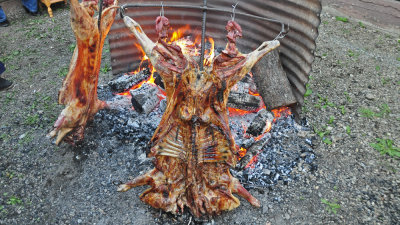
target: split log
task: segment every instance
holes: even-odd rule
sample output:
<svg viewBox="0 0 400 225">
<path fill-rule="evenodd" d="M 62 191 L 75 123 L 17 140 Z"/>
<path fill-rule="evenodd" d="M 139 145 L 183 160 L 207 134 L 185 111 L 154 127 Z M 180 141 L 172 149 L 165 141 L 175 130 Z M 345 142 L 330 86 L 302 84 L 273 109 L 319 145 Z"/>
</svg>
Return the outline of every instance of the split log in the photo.
<svg viewBox="0 0 400 225">
<path fill-rule="evenodd" d="M 130 91 L 130 93 L 132 97 L 131 101 L 132 105 L 135 109 L 137 111 L 140 113 L 144 113 L 148 114 L 156 107 L 159 102 L 158 93 L 159 91 L 157 87 L 153 85 L 146 83 L 144 83 L 141 87 Z"/>
<path fill-rule="evenodd" d="M 259 61 L 253 68 L 253 77 L 257 87 L 257 89 L 265 104 L 267 110 L 271 110 L 283 106 L 290 106 L 296 103 L 297 101 L 293 93 L 292 88 L 286 75 L 285 71 L 283 70 L 278 50 L 274 50 Z"/>
<path fill-rule="evenodd" d="M 124 74 L 108 82 L 108 86 L 110 87 L 112 91 L 116 93 L 120 93 L 125 91 L 145 80 L 146 80 L 150 77 L 151 73 L 147 68 L 142 70 L 135 74 Z"/>
<path fill-rule="evenodd" d="M 228 101 L 227 106 L 232 108 L 245 110 L 249 111 L 258 109 L 260 107 L 261 103 L 261 99 L 257 96 L 252 95 L 249 93 L 250 87 L 251 86 L 253 86 L 251 80 L 252 80 L 250 76 L 246 75 L 245 77 L 234 86 L 233 87 L 228 97 Z"/>
</svg>

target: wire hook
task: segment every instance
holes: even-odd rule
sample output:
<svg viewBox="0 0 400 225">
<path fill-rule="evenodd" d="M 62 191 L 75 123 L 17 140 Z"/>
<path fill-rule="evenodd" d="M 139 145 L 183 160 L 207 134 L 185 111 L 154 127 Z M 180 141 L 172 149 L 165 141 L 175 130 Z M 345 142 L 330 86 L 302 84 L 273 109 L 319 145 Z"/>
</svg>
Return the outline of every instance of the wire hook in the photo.
<svg viewBox="0 0 400 225">
<path fill-rule="evenodd" d="M 164 17 L 164 9 L 163 2 L 161 2 L 160 16 Z"/>
<path fill-rule="evenodd" d="M 233 9 L 232 8 L 231 20 L 234 21 L 235 17 L 235 10 L 239 2 L 238 2 L 234 5 L 232 5 Z"/>
</svg>

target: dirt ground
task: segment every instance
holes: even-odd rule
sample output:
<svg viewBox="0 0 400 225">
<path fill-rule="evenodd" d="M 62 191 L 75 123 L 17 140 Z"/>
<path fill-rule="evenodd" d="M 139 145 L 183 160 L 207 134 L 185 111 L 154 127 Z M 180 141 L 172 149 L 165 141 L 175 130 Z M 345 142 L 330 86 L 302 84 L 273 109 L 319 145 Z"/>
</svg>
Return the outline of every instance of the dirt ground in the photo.
<svg viewBox="0 0 400 225">
<path fill-rule="evenodd" d="M 73 147 L 63 143 L 60 147 L 54 146 L 46 136 L 62 108 L 56 103 L 58 90 L 67 72 L 75 41 L 69 23 L 69 9 L 61 4 L 54 6 L 54 18 L 49 18 L 46 14 L 36 17 L 26 15 L 9 17 L 12 26 L 0 29 L 0 60 L 6 63 L 8 69 L 2 76 L 15 82 L 13 89 L 0 93 L 0 224 L 191 224 L 337 224 L 398 224 L 400 220 L 400 159 L 386 154 L 382 154 L 376 149 L 399 155 L 400 135 L 400 36 L 392 34 L 350 19 L 346 22 L 324 11 L 321 16 L 322 21 L 313 66 L 302 116 L 309 120 L 314 129 L 313 135 L 318 137 L 318 142 L 314 147 L 318 168 L 312 172 L 294 171 L 300 174 L 300 179 L 286 184 L 280 183 L 268 189 L 250 190 L 253 195 L 261 201 L 262 208 L 251 207 L 243 198 L 239 208 L 208 220 L 194 220 L 187 212 L 180 216 L 173 216 L 151 208 L 140 201 L 138 196 L 146 187 L 136 188 L 126 193 L 115 192 L 117 183 L 135 175 L 133 171 L 144 165 L 130 165 L 130 159 L 143 156 L 144 152 L 135 152 L 135 147 L 113 139 L 103 142 L 93 139 L 101 126 L 101 120 L 89 125 L 85 141 L 81 146 Z M 111 79 L 109 50 L 107 44 L 104 49 L 100 84 L 104 85 Z M 374 145 L 380 138 L 387 144 Z M 117 146 L 120 152 L 112 152 Z"/>
</svg>

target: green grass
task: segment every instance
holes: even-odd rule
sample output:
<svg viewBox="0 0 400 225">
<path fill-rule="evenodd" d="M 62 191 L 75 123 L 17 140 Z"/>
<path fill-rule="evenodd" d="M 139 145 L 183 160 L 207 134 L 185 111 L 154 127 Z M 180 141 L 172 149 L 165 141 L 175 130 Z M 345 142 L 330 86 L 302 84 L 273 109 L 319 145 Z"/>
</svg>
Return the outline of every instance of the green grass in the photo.
<svg viewBox="0 0 400 225">
<path fill-rule="evenodd" d="M 379 117 L 377 118 L 382 118 L 388 115 L 391 111 L 388 105 L 386 104 L 381 104 L 383 105 L 379 106 L 380 111 L 376 113 L 377 112 L 373 112 L 371 109 L 365 108 L 360 108 L 359 111 L 360 112 L 362 117 L 370 118 Z"/>
<path fill-rule="evenodd" d="M 379 151 L 382 155 L 386 154 L 392 157 L 395 157 L 400 158 L 400 148 L 396 147 L 393 145 L 393 141 L 389 139 L 382 139 L 378 138 L 376 139 L 377 143 L 370 143 L 370 146 L 374 148 L 375 150 Z"/>
<path fill-rule="evenodd" d="M 15 196 L 11 196 L 7 202 L 7 204 L 11 205 L 15 205 L 19 204 L 17 205 L 22 205 L 22 200 Z"/>
<path fill-rule="evenodd" d="M 321 199 L 321 202 L 326 205 L 326 210 L 330 212 L 331 213 L 337 214 L 337 210 L 341 208 L 341 207 L 338 203 L 337 205 L 337 200 L 335 200 L 332 202 L 329 201 L 325 199 Z"/>
<path fill-rule="evenodd" d="M 329 121 L 328 119 L 328 124 L 333 124 L 333 123 L 335 119 L 335 117 L 334 116 L 330 116 Z"/>
<path fill-rule="evenodd" d="M 344 115 L 345 115 L 346 111 L 345 107 L 343 106 L 339 106 L 340 111 L 341 109 L 341 114 Z"/>
<path fill-rule="evenodd" d="M 345 23 L 349 22 L 348 18 L 344 17 L 336 16 L 336 21 L 347 22 Z"/>
<path fill-rule="evenodd" d="M 377 72 L 381 70 L 381 67 L 380 66 L 376 66 L 375 69 Z"/>
<path fill-rule="evenodd" d="M 64 77 L 68 74 L 69 70 L 69 68 L 67 67 L 62 67 L 58 72 L 58 76 L 60 77 Z"/>
<path fill-rule="evenodd" d="M 311 95 L 312 94 L 312 90 L 309 88 L 309 84 L 307 82 L 306 87 L 306 91 L 304 95 L 304 97 L 307 97 Z"/>
<path fill-rule="evenodd" d="M 70 44 L 69 46 L 69 50 L 70 52 L 74 52 L 76 45 L 77 44 Z"/>
<path fill-rule="evenodd" d="M 366 28 L 366 26 L 361 22 L 359 22 L 359 26 L 362 28 Z"/>
<path fill-rule="evenodd" d="M 103 73 L 107 73 L 107 72 L 111 71 L 111 67 L 106 63 L 102 69 L 101 67 L 101 72 Z"/>
<path fill-rule="evenodd" d="M 39 118 L 38 114 L 34 114 L 32 115 L 28 115 L 26 119 L 25 120 L 25 124 L 28 125 L 34 125 L 38 123 L 39 122 Z"/>
<path fill-rule="evenodd" d="M 372 118 L 376 115 L 375 114 L 371 109 L 366 108 L 363 108 L 359 109 L 359 112 L 361 113 L 361 117 Z"/>
<path fill-rule="evenodd" d="M 349 136 L 351 134 L 351 130 L 350 126 L 346 126 L 346 132 Z"/>
</svg>

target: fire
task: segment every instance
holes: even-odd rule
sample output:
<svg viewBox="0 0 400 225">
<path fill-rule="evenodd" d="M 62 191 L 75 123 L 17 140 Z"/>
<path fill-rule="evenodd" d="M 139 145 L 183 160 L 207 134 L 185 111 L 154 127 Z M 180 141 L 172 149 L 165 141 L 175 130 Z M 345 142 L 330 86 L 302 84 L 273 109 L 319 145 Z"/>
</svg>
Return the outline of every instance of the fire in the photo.
<svg viewBox="0 0 400 225">
<path fill-rule="evenodd" d="M 274 119 L 273 123 L 274 122 L 279 118 L 283 116 L 286 117 L 292 114 L 292 113 L 289 107 L 284 106 L 276 109 L 271 110 L 274 114 Z"/>
</svg>

